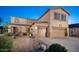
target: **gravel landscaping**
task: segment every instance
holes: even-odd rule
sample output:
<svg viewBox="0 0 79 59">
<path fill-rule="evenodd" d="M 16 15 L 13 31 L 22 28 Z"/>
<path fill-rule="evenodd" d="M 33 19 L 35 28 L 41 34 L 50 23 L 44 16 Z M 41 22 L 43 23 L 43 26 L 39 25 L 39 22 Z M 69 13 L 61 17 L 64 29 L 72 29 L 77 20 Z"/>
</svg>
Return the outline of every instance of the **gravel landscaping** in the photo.
<svg viewBox="0 0 79 59">
<path fill-rule="evenodd" d="M 15 52 L 31 52 L 33 49 L 33 40 L 31 38 L 24 36 L 23 37 L 19 37 L 13 40 L 13 46 L 12 51 Z"/>
</svg>

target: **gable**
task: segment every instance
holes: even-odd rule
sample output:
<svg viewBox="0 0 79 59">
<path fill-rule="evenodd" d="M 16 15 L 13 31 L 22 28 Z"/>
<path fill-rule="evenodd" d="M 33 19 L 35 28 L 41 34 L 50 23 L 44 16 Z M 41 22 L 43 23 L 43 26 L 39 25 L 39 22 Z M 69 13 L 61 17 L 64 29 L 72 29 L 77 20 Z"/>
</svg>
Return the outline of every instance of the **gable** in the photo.
<svg viewBox="0 0 79 59">
<path fill-rule="evenodd" d="M 47 10 L 39 19 L 38 21 L 48 22 L 49 18 L 49 10 Z"/>
<path fill-rule="evenodd" d="M 52 8 L 50 9 L 53 13 L 54 12 L 60 13 L 66 15 L 70 15 L 67 11 L 62 8 Z"/>
</svg>

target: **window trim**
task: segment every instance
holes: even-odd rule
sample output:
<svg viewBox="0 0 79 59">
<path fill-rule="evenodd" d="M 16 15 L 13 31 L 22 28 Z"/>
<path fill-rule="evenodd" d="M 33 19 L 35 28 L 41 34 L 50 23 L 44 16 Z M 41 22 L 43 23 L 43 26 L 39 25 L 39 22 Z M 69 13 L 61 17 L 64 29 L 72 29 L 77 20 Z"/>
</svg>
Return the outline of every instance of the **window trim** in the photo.
<svg viewBox="0 0 79 59">
<path fill-rule="evenodd" d="M 54 19 L 59 20 L 60 20 L 60 13 L 54 12 Z"/>
<path fill-rule="evenodd" d="M 60 13 L 54 12 L 54 19 L 57 20 L 66 21 L 66 15 Z M 62 17 L 63 17 L 63 18 L 62 19 Z"/>
<path fill-rule="evenodd" d="M 61 15 L 61 19 L 62 21 L 66 21 L 66 15 L 62 14 Z"/>
</svg>

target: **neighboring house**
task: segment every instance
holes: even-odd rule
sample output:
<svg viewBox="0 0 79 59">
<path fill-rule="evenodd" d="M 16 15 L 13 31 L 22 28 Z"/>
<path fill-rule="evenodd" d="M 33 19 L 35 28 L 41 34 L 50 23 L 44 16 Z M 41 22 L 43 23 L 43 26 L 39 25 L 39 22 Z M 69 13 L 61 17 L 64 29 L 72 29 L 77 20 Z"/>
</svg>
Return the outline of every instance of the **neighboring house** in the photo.
<svg viewBox="0 0 79 59">
<path fill-rule="evenodd" d="M 39 21 L 34 21 L 27 19 L 19 18 L 15 17 L 11 17 L 11 22 L 8 27 L 8 29 L 9 27 L 8 32 L 16 32 L 13 30 L 17 29 L 15 30 L 21 32 L 26 32 L 27 28 L 30 28 L 31 33 L 35 36 L 40 37 L 51 37 L 49 38 L 56 37 L 65 37 L 69 36 L 69 30 L 68 23 L 68 19 L 69 13 L 62 8 L 50 8 L 52 9 L 48 9 L 38 20 Z M 29 25 L 29 21 L 31 21 L 30 23 Z"/>
<path fill-rule="evenodd" d="M 50 8 L 52 9 L 48 9 L 38 20 L 38 22 L 37 22 L 33 25 L 32 26 L 33 31 L 32 31 L 35 36 L 44 37 L 52 37 L 50 38 L 55 37 L 64 37 L 69 36 L 69 32 L 68 23 L 68 19 L 69 13 L 62 8 Z"/>
<path fill-rule="evenodd" d="M 75 23 L 77 24 L 73 24 L 69 25 L 69 35 L 72 36 L 79 37 L 79 23 Z"/>
<path fill-rule="evenodd" d="M 29 30 L 31 25 L 34 21 L 30 20 L 32 19 L 27 19 L 23 18 L 13 17 L 11 15 L 11 21 L 9 25 L 8 23 L 8 33 L 20 33 L 18 32 L 23 33 L 25 33 Z"/>
</svg>

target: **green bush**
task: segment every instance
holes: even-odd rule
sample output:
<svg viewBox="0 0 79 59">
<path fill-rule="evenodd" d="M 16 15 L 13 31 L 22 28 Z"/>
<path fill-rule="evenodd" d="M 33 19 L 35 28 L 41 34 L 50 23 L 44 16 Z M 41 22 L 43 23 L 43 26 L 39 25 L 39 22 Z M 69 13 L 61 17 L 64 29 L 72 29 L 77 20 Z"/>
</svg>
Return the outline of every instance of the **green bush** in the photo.
<svg viewBox="0 0 79 59">
<path fill-rule="evenodd" d="M 13 33 L 7 33 L 4 35 L 9 36 L 13 36 Z"/>
<path fill-rule="evenodd" d="M 48 49 L 47 48 L 45 52 L 67 52 L 67 49 L 59 44 L 52 44 Z"/>
<path fill-rule="evenodd" d="M 11 38 L 7 36 L 0 36 L 0 51 L 9 50 L 12 48 L 12 44 L 13 44 L 12 38 Z"/>
</svg>

